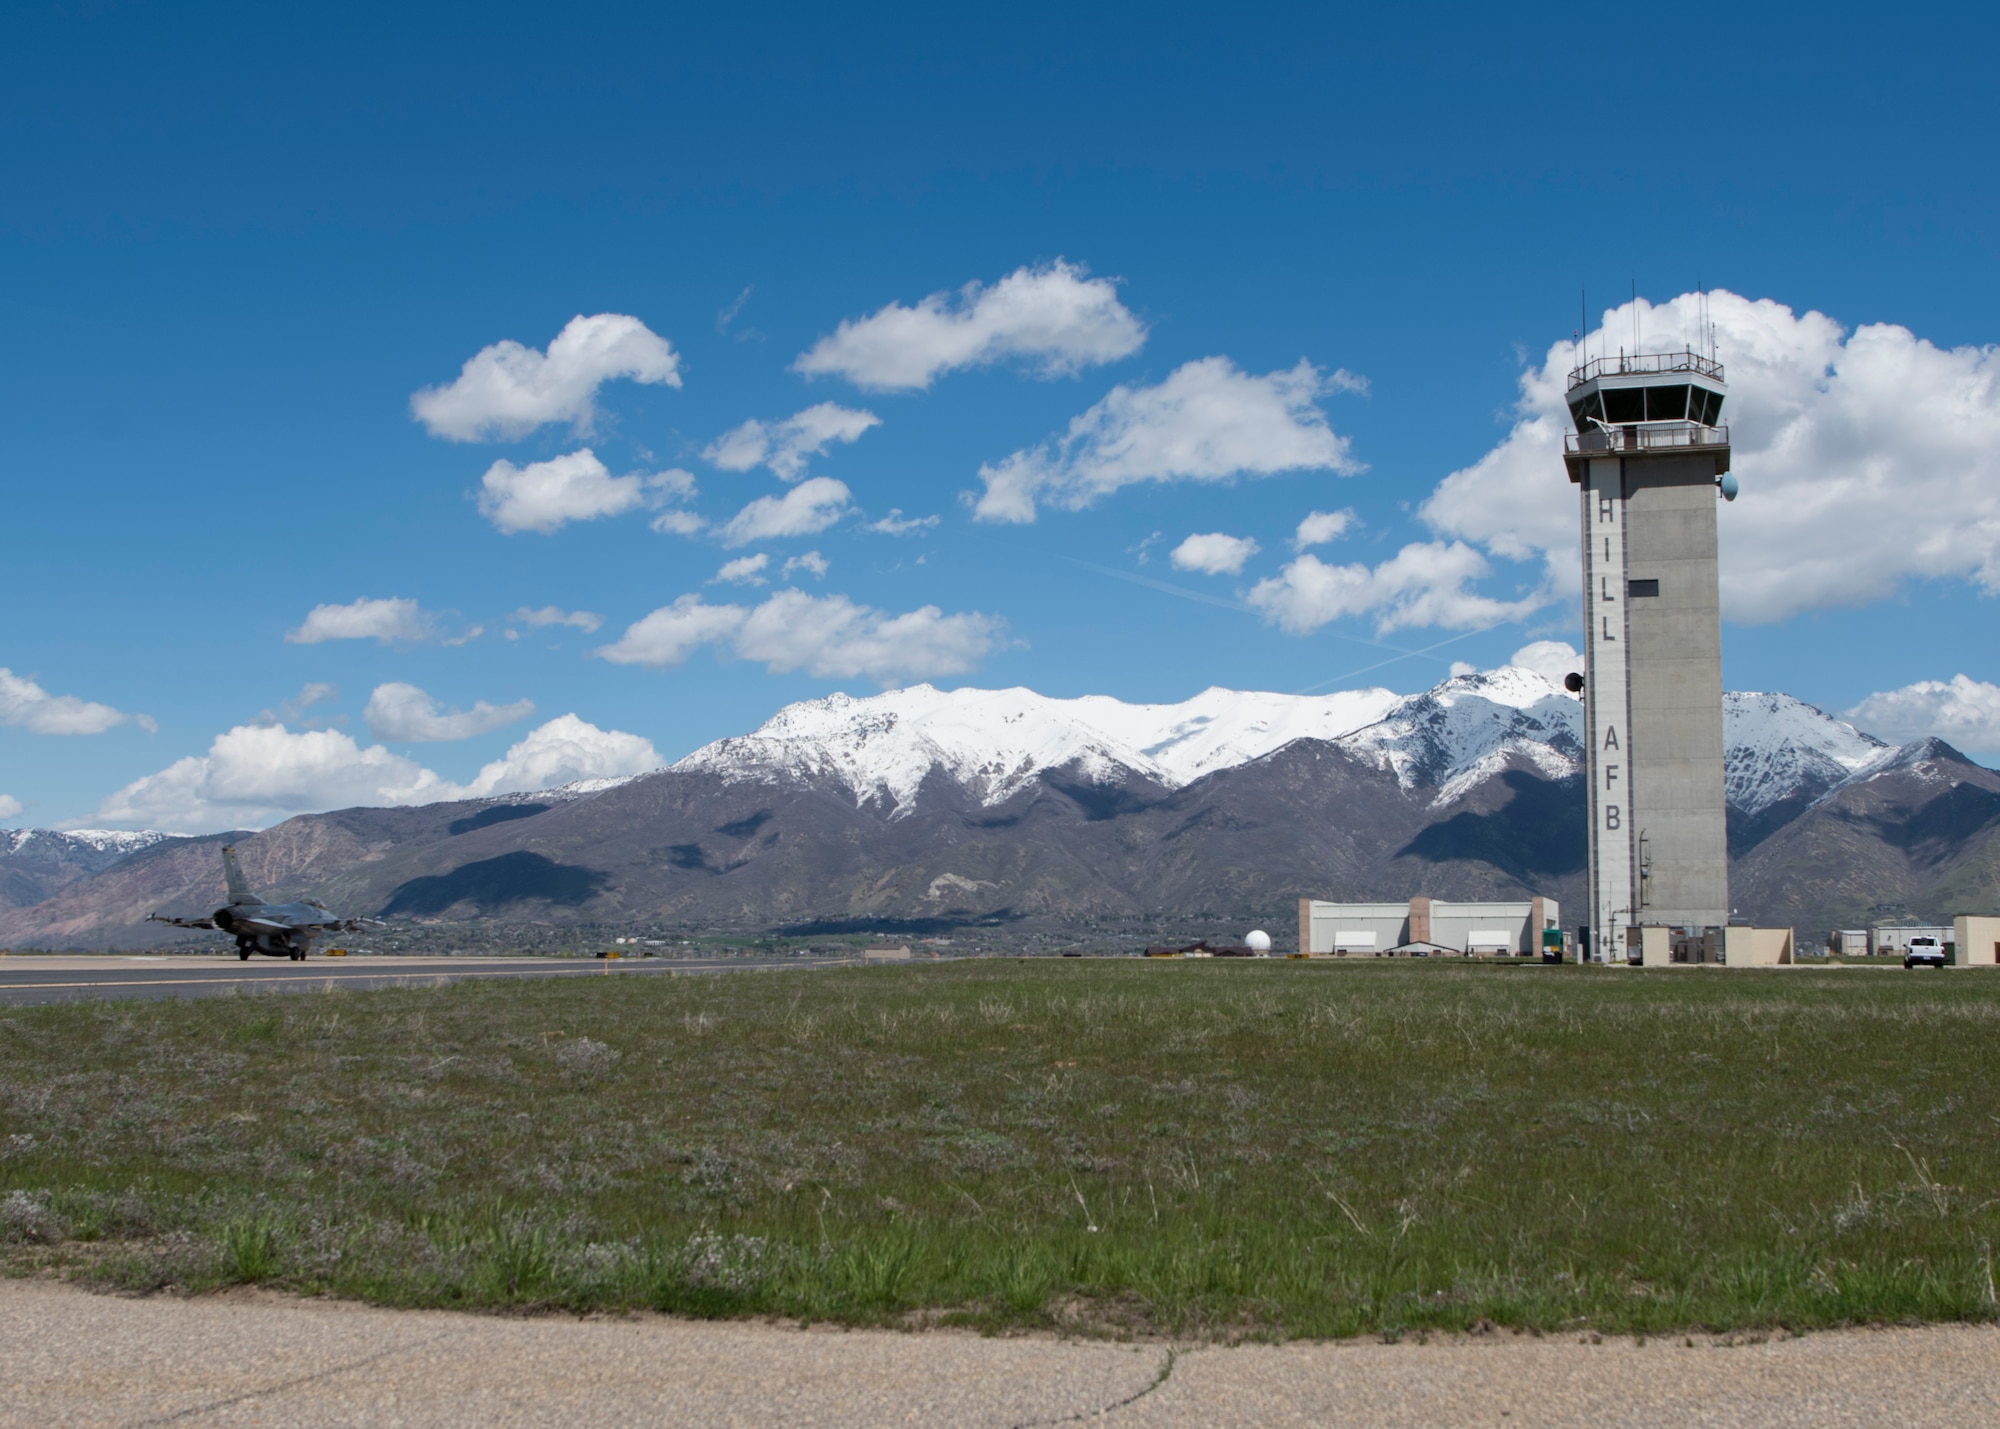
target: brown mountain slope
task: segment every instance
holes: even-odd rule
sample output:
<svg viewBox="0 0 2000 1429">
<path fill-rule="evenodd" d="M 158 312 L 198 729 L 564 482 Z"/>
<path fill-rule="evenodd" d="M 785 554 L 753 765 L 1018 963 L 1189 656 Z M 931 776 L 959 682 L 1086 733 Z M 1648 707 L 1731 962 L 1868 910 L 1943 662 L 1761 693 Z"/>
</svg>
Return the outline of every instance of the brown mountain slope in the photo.
<svg viewBox="0 0 2000 1429">
<path fill-rule="evenodd" d="M 626 924 L 736 930 L 944 926 L 980 921 L 1043 928 L 1206 915 L 1284 924 L 1301 893 L 1324 897 L 1480 896 L 1569 891 L 1582 862 L 1575 787 L 1511 767 L 1444 809 L 1334 744 L 1305 740 L 1172 791 L 1128 770 L 1090 777 L 1075 768 L 1047 771 L 1008 802 L 987 806 L 936 771 L 906 811 L 857 804 L 847 791 L 794 780 L 730 782 L 706 772 L 660 773 L 584 798 L 541 804 L 351 811 L 300 818 L 236 841 L 253 884 L 269 895 L 313 894 L 341 912 L 379 912 L 391 921 Z M 36 907 L 0 918 L 0 942 L 96 945 L 159 941 L 159 928 L 138 923 L 146 911 L 205 912 L 221 899 L 216 838 L 160 845 Z"/>
<path fill-rule="evenodd" d="M 177 936 L 141 921 L 150 911 L 199 917 L 221 905 L 226 897 L 218 850 L 223 843 L 234 843 L 251 886 L 268 899 L 281 900 L 312 892 L 330 878 L 390 853 L 449 837 L 451 826 L 514 813 L 522 801 L 490 801 L 388 809 L 357 808 L 297 817 L 259 833 L 240 832 L 166 841 L 133 853 L 88 876 L 69 880 L 53 896 L 28 907 L 0 911 L 0 945 L 88 946 L 163 942 Z"/>
<path fill-rule="evenodd" d="M 1928 740 L 1907 746 L 1867 776 L 1837 788 L 1740 860 L 1732 871 L 1732 896 L 1738 907 L 1765 921 L 1790 924 L 1817 935 L 1834 926 L 1865 926 L 1880 908 L 1947 922 L 1955 913 L 1992 913 L 2000 902 L 2000 774 L 1973 763 L 1940 740 Z"/>
<path fill-rule="evenodd" d="M 903 808 L 858 802 L 847 788 L 790 776 L 730 780 L 709 771 L 664 771 L 601 792 L 403 809 L 353 809 L 293 819 L 262 833 L 234 836 L 254 885 L 269 896 L 315 895 L 342 913 L 379 913 L 397 927 L 483 928 L 482 942 L 506 941 L 506 928 L 620 927 L 686 931 L 941 930 L 973 923 L 1042 931 L 1161 924 L 1288 927 L 1296 898 L 1373 899 L 1556 896 L 1571 924 L 1582 920 L 1583 810 L 1576 780 L 1550 780 L 1518 757 L 1447 805 L 1336 743 L 1305 739 L 1171 791 L 1132 770 L 1049 769 L 1005 802 L 987 806 L 937 769 Z M 1760 922 L 1792 924 L 1807 938 L 1891 903 L 1930 917 L 1992 908 L 2000 894 L 2000 776 L 1933 742 L 1910 747 L 1812 805 L 1734 862 L 1735 907 Z M 39 905 L 0 914 L 0 946 L 129 946 L 163 942 L 160 928 L 139 922 L 148 911 L 206 912 L 221 900 L 217 837 L 155 845 L 68 885 Z"/>
</svg>

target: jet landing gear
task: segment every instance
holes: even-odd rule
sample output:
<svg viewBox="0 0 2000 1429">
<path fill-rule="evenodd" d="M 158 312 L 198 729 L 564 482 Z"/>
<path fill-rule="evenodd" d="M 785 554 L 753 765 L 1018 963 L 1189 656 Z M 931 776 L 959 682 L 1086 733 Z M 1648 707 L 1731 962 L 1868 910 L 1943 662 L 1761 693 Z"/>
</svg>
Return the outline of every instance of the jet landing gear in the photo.
<svg viewBox="0 0 2000 1429">
<path fill-rule="evenodd" d="M 240 960 L 246 962 L 251 958 L 252 946 L 249 941 L 239 941 L 237 947 Z"/>
</svg>

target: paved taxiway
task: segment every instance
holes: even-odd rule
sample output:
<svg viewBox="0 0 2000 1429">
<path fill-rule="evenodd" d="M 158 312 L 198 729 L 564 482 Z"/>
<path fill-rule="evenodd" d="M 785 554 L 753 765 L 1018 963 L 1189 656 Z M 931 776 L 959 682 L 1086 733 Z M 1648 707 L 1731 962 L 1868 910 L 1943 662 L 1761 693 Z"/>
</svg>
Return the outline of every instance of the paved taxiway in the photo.
<svg viewBox="0 0 2000 1429">
<path fill-rule="evenodd" d="M 510 1317 L 395 1311 L 245 1292 L 197 1299 L 101 1297 L 48 1281 L 0 1281 L 0 1426 L 398 1425 L 413 1429 L 501 1426 L 1017 1426 L 1074 1423 L 1149 1426 L 1604 1426 L 1968 1426 L 2000 1423 L 2000 1330 L 1988 1325 L 1856 1330 L 1756 1343 L 1540 1339 L 1506 1333 L 1423 1344 L 1376 1341 L 1204 1347 L 928 1332 L 802 1330 L 764 1323 Z"/>
<path fill-rule="evenodd" d="M 841 965 L 848 960 L 831 958 L 642 958 L 609 960 L 531 957 L 313 957 L 302 963 L 256 958 L 247 962 L 228 956 L 132 956 L 108 955 L 0 957 L 0 1005 L 80 1000 L 207 996 L 230 993 L 323 991 L 331 987 L 358 988 L 429 985 L 473 980 L 596 976 L 641 976 Z"/>
</svg>

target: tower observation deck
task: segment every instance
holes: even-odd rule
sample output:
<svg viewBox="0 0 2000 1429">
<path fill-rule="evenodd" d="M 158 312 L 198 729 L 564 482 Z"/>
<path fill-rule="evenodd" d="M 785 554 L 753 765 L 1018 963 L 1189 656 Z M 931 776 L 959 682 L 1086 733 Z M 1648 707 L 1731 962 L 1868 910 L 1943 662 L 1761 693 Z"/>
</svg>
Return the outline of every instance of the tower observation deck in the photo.
<svg viewBox="0 0 2000 1429">
<path fill-rule="evenodd" d="M 1721 363 L 1690 351 L 1595 359 L 1569 373 L 1567 401 L 1576 429 L 1565 437 L 1565 465 L 1579 492 L 1583 549 L 1589 849 L 1589 923 L 1595 955 L 1613 961 L 1626 957 L 1627 930 L 1648 923 L 1703 929 L 1726 924 L 1729 910 L 1719 627 L 1717 494 L 1734 499 L 1728 428 L 1720 421 L 1727 392 Z"/>
</svg>

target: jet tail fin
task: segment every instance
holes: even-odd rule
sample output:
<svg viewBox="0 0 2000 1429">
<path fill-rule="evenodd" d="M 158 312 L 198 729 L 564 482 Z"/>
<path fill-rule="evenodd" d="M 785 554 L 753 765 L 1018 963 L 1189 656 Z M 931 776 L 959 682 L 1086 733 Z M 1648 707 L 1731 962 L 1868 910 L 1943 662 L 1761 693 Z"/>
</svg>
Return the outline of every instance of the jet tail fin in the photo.
<svg viewBox="0 0 2000 1429">
<path fill-rule="evenodd" d="M 240 867 L 233 846 L 224 846 L 221 851 L 230 905 L 261 905 L 263 901 L 251 893 Z"/>
</svg>

